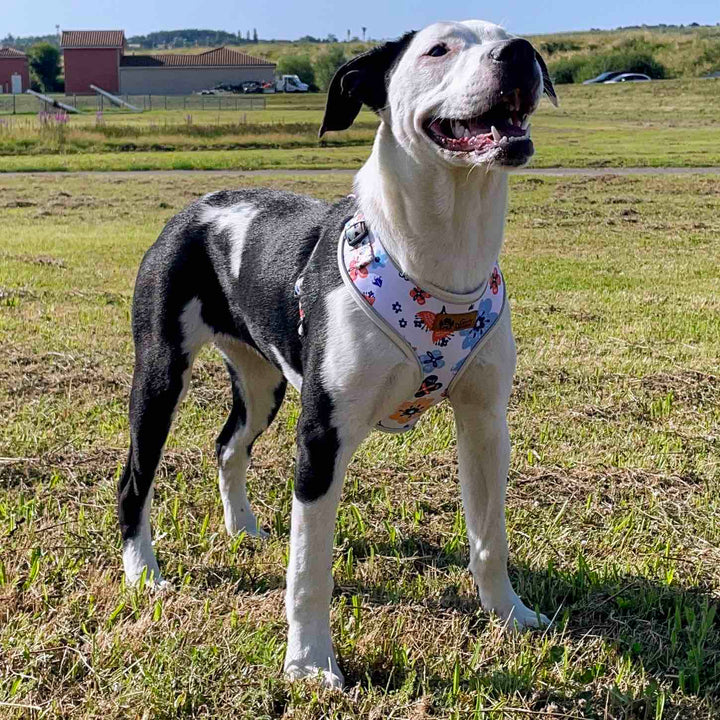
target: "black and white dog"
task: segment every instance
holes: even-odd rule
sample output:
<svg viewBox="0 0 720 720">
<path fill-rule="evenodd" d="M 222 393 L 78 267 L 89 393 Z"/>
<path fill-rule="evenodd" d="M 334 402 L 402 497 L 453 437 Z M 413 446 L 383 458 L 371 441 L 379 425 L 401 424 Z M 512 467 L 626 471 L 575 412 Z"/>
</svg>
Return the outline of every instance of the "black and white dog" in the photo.
<svg viewBox="0 0 720 720">
<path fill-rule="evenodd" d="M 371 155 L 356 177 L 354 195 L 333 205 L 289 193 L 255 189 L 212 192 L 171 219 L 142 262 L 134 290 L 133 327 L 136 355 L 130 403 L 131 451 L 117 493 L 127 581 L 136 582 L 144 571 L 156 584 L 162 581 L 151 543 L 150 510 L 154 477 L 175 412 L 187 389 L 194 359 L 204 343 L 215 343 L 226 360 L 233 391 L 233 409 L 217 440 L 220 488 L 227 532 L 261 534 L 246 494 L 246 473 L 253 443 L 274 419 L 289 381 L 301 394 L 286 603 L 289 626 L 285 671 L 292 679 L 319 674 L 327 686 L 344 682 L 335 658 L 329 623 L 333 529 L 345 471 L 354 451 L 376 424 L 416 390 L 416 370 L 405 353 L 364 313 L 344 283 L 338 266 L 338 239 L 348 218 L 360 211 L 403 273 L 420 285 L 459 295 L 486 284 L 501 249 L 508 194 L 507 170 L 524 164 L 534 152 L 526 122 L 544 94 L 556 101 L 544 61 L 527 41 L 512 37 L 499 26 L 479 21 L 437 23 L 352 59 L 338 71 L 331 84 L 321 132 L 348 129 L 365 103 L 381 120 Z M 523 604 L 509 583 L 504 501 L 510 449 L 505 415 L 516 361 L 509 311 L 505 305 L 493 333 L 448 395 L 456 417 L 461 487 L 470 545 L 470 565 L 483 607 L 522 627 L 548 622 Z M 302 275 L 302 329 L 295 284 Z"/>
</svg>

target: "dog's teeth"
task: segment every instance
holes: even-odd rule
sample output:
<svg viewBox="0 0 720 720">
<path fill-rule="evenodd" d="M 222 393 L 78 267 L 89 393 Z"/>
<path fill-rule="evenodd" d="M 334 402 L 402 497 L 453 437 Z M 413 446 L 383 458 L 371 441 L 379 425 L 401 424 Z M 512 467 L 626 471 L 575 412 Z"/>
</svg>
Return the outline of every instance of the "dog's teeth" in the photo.
<svg viewBox="0 0 720 720">
<path fill-rule="evenodd" d="M 492 126 L 491 127 L 491 131 L 493 138 L 495 142 L 500 142 L 504 138 L 494 125 Z"/>
<path fill-rule="evenodd" d="M 530 134 L 531 128 L 531 124 L 527 122 L 525 128 L 524 126 L 525 133 L 528 137 Z"/>
<path fill-rule="evenodd" d="M 455 138 L 462 138 L 464 135 L 464 128 L 462 123 L 458 120 L 454 120 L 452 123 L 452 127 L 453 133 Z"/>
<path fill-rule="evenodd" d="M 526 116 L 523 120 L 521 124 L 521 128 L 526 131 L 529 127 L 529 118 Z"/>
<path fill-rule="evenodd" d="M 470 130 L 466 127 L 464 130 L 463 138 L 470 138 L 471 136 Z"/>
<path fill-rule="evenodd" d="M 508 140 L 507 136 L 503 136 L 499 142 L 499 145 L 502 146 L 507 145 L 509 141 Z"/>
</svg>

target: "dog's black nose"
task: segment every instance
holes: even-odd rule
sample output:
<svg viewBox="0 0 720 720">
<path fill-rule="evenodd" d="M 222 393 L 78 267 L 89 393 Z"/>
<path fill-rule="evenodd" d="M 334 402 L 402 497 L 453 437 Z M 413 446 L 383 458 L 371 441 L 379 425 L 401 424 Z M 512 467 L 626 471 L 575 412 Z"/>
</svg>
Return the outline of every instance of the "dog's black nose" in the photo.
<svg viewBox="0 0 720 720">
<path fill-rule="evenodd" d="M 535 58 L 535 50 L 527 40 L 516 38 L 503 43 L 492 48 L 489 53 L 490 57 L 497 62 L 512 63 L 524 63 L 533 62 Z"/>
</svg>

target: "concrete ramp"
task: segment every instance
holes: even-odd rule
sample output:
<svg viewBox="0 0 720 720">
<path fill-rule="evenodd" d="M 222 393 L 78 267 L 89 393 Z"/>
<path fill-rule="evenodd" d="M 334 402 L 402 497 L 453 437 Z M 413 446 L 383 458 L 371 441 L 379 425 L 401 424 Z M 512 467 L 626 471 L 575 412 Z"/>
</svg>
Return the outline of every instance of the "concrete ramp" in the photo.
<svg viewBox="0 0 720 720">
<path fill-rule="evenodd" d="M 72 106 L 54 99 L 48 96 L 29 89 L 27 89 L 25 93 L 30 94 L 39 100 L 53 107 L 59 108 L 69 113 L 80 113 L 81 111 Z"/>
<path fill-rule="evenodd" d="M 137 112 L 141 112 L 141 109 L 102 89 L 92 84 L 89 86 L 98 94 L 109 100 L 112 103 L 119 107 L 124 107 Z"/>
</svg>

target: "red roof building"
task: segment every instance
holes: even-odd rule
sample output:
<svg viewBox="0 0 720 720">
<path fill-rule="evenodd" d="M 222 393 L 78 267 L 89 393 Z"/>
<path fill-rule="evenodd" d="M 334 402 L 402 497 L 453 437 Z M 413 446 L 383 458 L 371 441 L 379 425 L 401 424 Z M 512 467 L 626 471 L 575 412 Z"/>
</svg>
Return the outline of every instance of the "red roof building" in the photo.
<svg viewBox="0 0 720 720">
<path fill-rule="evenodd" d="M 119 72 L 120 62 L 125 46 L 125 38 L 123 30 L 112 30 L 108 31 L 63 31 L 61 41 L 64 59 L 65 87 L 66 94 L 94 94 L 90 85 L 94 84 L 111 93 L 118 93 L 120 89 Z"/>
<path fill-rule="evenodd" d="M 25 53 L 14 48 L 0 46 L 0 92 L 5 93 L 21 93 L 26 91 L 30 86 L 28 58 Z"/>
<path fill-rule="evenodd" d="M 61 43 L 64 55 L 66 94 L 94 93 L 91 84 L 112 93 L 130 95 L 156 94 L 165 95 L 177 94 L 182 95 L 213 87 L 219 83 L 238 84 L 248 80 L 272 81 L 276 65 L 269 61 L 224 47 L 213 49 L 202 53 L 125 55 L 126 43 L 123 31 L 63 31 Z"/>
</svg>

